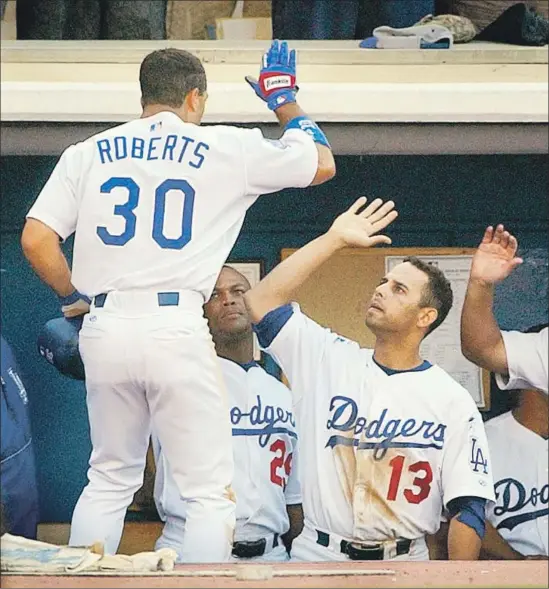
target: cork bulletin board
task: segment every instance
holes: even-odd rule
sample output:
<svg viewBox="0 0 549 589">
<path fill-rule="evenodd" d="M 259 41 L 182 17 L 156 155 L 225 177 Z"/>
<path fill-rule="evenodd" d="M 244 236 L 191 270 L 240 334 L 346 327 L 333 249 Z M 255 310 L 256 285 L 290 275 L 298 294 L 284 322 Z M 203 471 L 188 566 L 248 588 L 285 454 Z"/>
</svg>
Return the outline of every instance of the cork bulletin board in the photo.
<svg viewBox="0 0 549 589">
<path fill-rule="evenodd" d="M 462 308 L 472 255 L 475 250 L 467 248 L 394 248 L 385 247 L 374 249 L 346 248 L 328 261 L 302 285 L 294 297 L 305 313 L 319 323 L 350 339 L 357 341 L 364 347 L 373 347 L 374 337 L 364 324 L 366 306 L 374 290 L 386 272 L 405 257 L 413 255 L 439 266 L 451 282 L 454 295 L 453 307 L 443 324 L 425 339 L 422 345 L 422 356 L 445 369 L 471 393 L 480 411 L 490 410 L 490 373 L 474 365 L 464 358 L 461 352 L 459 327 Z M 282 249 L 281 260 L 290 256 L 296 249 Z"/>
</svg>

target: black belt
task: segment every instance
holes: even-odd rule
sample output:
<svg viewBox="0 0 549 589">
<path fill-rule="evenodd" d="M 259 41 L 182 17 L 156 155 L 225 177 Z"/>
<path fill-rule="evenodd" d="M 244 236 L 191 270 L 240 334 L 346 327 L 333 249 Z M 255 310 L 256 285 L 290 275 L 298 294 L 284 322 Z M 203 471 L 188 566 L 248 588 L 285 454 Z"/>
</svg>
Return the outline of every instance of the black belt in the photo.
<svg viewBox="0 0 549 589">
<path fill-rule="evenodd" d="M 369 545 L 356 542 L 349 542 L 345 540 L 341 540 L 340 545 L 340 549 L 341 553 L 346 554 L 351 560 L 384 560 L 384 548 L 383 544 L 375 544 Z M 400 556 L 409 552 L 411 546 L 412 540 L 406 539 L 396 539 L 396 556 Z M 329 547 L 330 534 L 316 530 L 317 534 L 317 543 L 322 546 Z"/>
<path fill-rule="evenodd" d="M 162 307 L 165 306 L 179 306 L 179 292 L 158 292 L 157 297 L 158 305 Z M 96 308 L 100 308 L 104 307 L 106 301 L 109 293 L 102 293 L 94 297 L 93 301 Z"/>
<path fill-rule="evenodd" d="M 252 558 L 262 556 L 265 552 L 267 545 L 267 539 L 265 538 L 253 541 L 237 541 L 233 543 L 232 555 L 239 558 Z M 274 548 L 278 546 L 279 535 L 274 533 L 272 548 Z"/>
</svg>

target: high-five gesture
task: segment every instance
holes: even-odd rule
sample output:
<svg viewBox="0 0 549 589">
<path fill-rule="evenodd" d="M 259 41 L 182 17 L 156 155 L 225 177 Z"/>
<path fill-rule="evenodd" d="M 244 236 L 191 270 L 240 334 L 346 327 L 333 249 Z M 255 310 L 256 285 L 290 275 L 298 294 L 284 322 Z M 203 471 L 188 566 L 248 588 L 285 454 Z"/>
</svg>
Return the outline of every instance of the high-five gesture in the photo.
<svg viewBox="0 0 549 589">
<path fill-rule="evenodd" d="M 396 219 L 398 215 L 393 201 L 383 202 L 381 198 L 376 199 L 366 207 L 367 197 L 360 197 L 349 209 L 337 217 L 329 230 L 329 234 L 338 238 L 343 246 L 354 247 L 371 247 L 381 244 L 392 244 L 391 239 L 385 235 L 375 235 L 384 229 Z"/>
<path fill-rule="evenodd" d="M 394 201 L 384 202 L 380 199 L 375 200 L 366 207 L 366 197 L 361 197 L 346 211 L 337 217 L 328 231 L 302 247 L 277 266 L 246 294 L 246 304 L 253 319 L 256 323 L 268 312 L 290 301 L 298 288 L 306 281 L 309 276 L 338 251 L 346 247 L 361 247 L 366 248 L 381 244 L 391 244 L 391 239 L 385 235 L 377 235 L 397 218 L 397 213 L 394 209 Z"/>
<path fill-rule="evenodd" d="M 486 230 L 482 240 L 472 260 L 471 273 L 471 279 L 481 281 L 491 285 L 497 283 L 508 277 L 516 267 L 520 265 L 523 261 L 520 257 L 516 257 L 518 245 L 517 239 L 506 230 L 501 223 L 495 229 L 490 225 Z"/>
<path fill-rule="evenodd" d="M 471 270 L 461 314 L 461 346 L 463 355 L 470 361 L 496 374 L 507 375 L 509 368 L 504 340 L 493 310 L 494 302 L 495 285 L 509 276 L 515 268 L 524 261 L 516 255 L 518 246 L 517 239 L 506 230 L 501 223 L 494 229 L 491 225 L 487 228 L 480 244 L 472 259 Z"/>
<path fill-rule="evenodd" d="M 286 104 L 295 102 L 295 95 L 298 89 L 296 85 L 296 50 L 290 50 L 286 41 L 273 40 L 269 49 L 263 56 L 258 80 L 250 76 L 245 76 L 245 79 L 254 90 L 257 96 L 267 103 L 268 108 L 273 111 Z"/>
</svg>

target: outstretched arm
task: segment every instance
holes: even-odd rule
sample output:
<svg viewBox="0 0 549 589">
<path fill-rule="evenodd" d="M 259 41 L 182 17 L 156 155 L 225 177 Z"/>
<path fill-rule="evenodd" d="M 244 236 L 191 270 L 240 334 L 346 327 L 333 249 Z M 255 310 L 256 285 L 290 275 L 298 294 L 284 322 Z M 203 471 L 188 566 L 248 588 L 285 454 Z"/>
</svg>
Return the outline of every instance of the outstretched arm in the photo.
<svg viewBox="0 0 549 589">
<path fill-rule="evenodd" d="M 375 235 L 395 220 L 397 216 L 392 200 L 384 204 L 381 199 L 377 199 L 361 211 L 366 203 L 367 198 L 361 197 L 344 213 L 336 218 L 328 232 L 310 242 L 282 262 L 244 296 L 253 321 L 258 322 L 270 311 L 289 302 L 298 288 L 306 281 L 309 276 L 338 251 L 346 247 L 372 247 L 379 244 L 391 244 L 390 238 L 384 235 Z"/>
<path fill-rule="evenodd" d="M 331 148 L 327 142 L 325 144 L 315 140 L 315 143 L 318 154 L 318 164 L 317 171 L 310 185 L 319 185 L 333 178 L 336 172 L 336 165 Z M 276 115 L 282 128 L 286 130 L 288 123 L 298 119 L 305 120 L 311 120 L 296 102 L 283 105 L 275 110 Z M 323 134 L 319 127 L 317 127 L 321 134 Z"/>
<path fill-rule="evenodd" d="M 310 135 L 315 142 L 318 155 L 318 163 L 316 173 L 310 185 L 316 185 L 324 183 L 334 177 L 336 170 L 335 162 L 331 148 L 326 137 L 320 128 L 301 108 L 297 102 L 296 95 L 299 89 L 296 82 L 296 51 L 288 48 L 287 42 L 274 40 L 269 49 L 263 56 L 258 80 L 250 76 L 244 77 L 256 94 L 275 114 L 284 132 L 289 129 L 300 129 Z"/>
<path fill-rule="evenodd" d="M 516 238 L 504 229 L 504 225 L 498 225 L 496 229 L 488 226 L 480 245 L 473 257 L 470 275 L 461 317 L 461 345 L 464 356 L 474 363 L 493 372 L 506 375 L 508 371 L 508 363 L 503 338 L 493 312 L 494 291 L 495 285 L 505 279 L 516 267 L 522 263 L 522 259 L 516 256 L 518 245 Z"/>
</svg>

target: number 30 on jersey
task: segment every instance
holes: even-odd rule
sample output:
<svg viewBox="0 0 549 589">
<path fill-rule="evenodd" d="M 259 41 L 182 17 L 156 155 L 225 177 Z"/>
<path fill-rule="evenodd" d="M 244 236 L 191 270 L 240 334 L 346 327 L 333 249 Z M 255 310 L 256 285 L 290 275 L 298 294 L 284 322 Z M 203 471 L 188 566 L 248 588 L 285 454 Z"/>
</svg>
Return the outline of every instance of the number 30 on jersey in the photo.
<svg viewBox="0 0 549 589">
<path fill-rule="evenodd" d="M 186 180 L 178 179 L 167 179 L 158 186 L 154 193 L 154 211 L 151 238 L 163 249 L 171 249 L 180 250 L 189 243 L 192 237 L 192 223 L 195 191 Z M 130 177 L 113 177 L 101 185 L 100 190 L 101 194 L 109 194 L 116 189 L 123 189 L 127 191 L 128 199 L 124 204 L 115 205 L 113 215 L 122 217 L 125 221 L 123 232 L 114 235 L 104 226 L 98 226 L 96 230 L 98 236 L 106 245 L 117 246 L 123 246 L 134 237 L 136 232 L 137 218 L 134 211 L 138 207 L 141 191 L 139 185 Z M 164 231 L 166 200 L 169 191 L 177 191 L 181 193 L 184 199 L 181 223 L 181 232 L 178 238 L 170 238 L 165 236 Z"/>
</svg>

